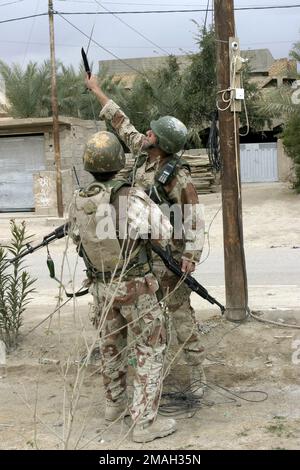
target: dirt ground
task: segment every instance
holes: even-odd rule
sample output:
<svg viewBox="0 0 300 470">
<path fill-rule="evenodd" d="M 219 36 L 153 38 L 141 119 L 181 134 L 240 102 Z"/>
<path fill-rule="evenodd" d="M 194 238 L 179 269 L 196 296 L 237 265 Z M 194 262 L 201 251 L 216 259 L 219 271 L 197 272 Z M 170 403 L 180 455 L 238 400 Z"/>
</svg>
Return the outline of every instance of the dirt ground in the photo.
<svg viewBox="0 0 300 470">
<path fill-rule="evenodd" d="M 165 381 L 164 392 L 177 392 L 179 399 L 168 415 L 177 418 L 178 430 L 174 435 L 142 445 L 133 443 L 129 429 L 123 421 L 106 426 L 104 420 L 104 398 L 99 359 L 93 356 L 86 367 L 82 365 L 82 359 L 96 338 L 88 316 L 90 298 L 85 296 L 72 305 L 72 301 L 49 321 L 30 332 L 55 309 L 56 299 L 36 292 L 34 301 L 25 312 L 19 347 L 7 357 L 7 376 L 0 379 L 0 449 L 55 449 L 59 448 L 96 449 L 254 449 L 300 449 L 300 358 L 294 342 L 300 339 L 299 329 L 283 328 L 255 321 L 251 318 L 239 325 L 222 319 L 215 308 L 205 309 L 202 303 L 196 312 L 206 351 L 204 366 L 208 382 L 207 392 L 196 408 L 187 410 L 189 402 L 183 392 L 187 384 L 187 370 L 181 357 Z M 285 184 L 272 185 L 247 185 L 244 198 L 245 244 L 267 247 L 273 245 L 300 246 L 300 196 L 292 193 Z M 300 325 L 300 309 L 282 310 L 264 313 L 264 318 Z M 220 204 L 220 194 L 203 196 L 208 221 L 214 215 Z M 210 235 L 212 247 L 220 245 L 222 239 L 221 214 L 214 221 Z M 29 226 L 37 235 L 49 231 L 45 226 L 45 221 L 29 219 Z M 8 220 L 1 215 L 0 224 L 2 241 L 8 236 Z M 168 396 L 162 400 L 163 405 L 171 404 Z"/>
</svg>

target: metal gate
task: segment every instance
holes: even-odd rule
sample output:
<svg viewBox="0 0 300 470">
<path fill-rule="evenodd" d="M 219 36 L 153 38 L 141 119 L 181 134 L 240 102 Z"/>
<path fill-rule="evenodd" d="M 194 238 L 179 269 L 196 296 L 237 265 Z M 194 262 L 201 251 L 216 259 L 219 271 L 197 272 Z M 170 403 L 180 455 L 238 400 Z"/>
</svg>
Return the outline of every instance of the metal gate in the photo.
<svg viewBox="0 0 300 470">
<path fill-rule="evenodd" d="M 277 142 L 273 143 L 243 144 L 240 145 L 241 181 L 246 183 L 255 182 L 273 182 L 278 181 L 278 173 L 277 150 Z"/>
<path fill-rule="evenodd" d="M 33 173 L 37 171 L 45 169 L 44 144 L 44 136 L 9 137 L 0 138 L 0 163 L 1 167 L 0 178 L 0 212 L 29 211 L 34 209 Z"/>
</svg>

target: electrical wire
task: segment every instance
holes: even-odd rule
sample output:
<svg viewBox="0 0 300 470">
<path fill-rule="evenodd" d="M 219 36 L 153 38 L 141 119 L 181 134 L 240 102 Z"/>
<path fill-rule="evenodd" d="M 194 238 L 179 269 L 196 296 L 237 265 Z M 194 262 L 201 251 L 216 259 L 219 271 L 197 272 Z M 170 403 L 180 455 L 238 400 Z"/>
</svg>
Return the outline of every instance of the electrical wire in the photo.
<svg viewBox="0 0 300 470">
<path fill-rule="evenodd" d="M 177 13 L 187 13 L 202 12 L 206 12 L 206 9 L 193 9 L 191 10 L 162 10 L 140 11 L 118 11 L 114 12 L 115 15 L 128 14 L 154 14 Z M 262 10 L 277 9 L 281 9 L 300 8 L 300 4 L 295 5 L 279 5 L 275 6 L 241 7 L 237 7 L 233 9 L 236 11 Z M 66 12 L 54 11 L 53 14 L 60 15 L 93 15 L 97 14 L 102 15 L 107 15 L 112 13 L 104 12 Z M 0 24 L 23 20 L 35 17 L 43 16 L 47 16 L 48 12 L 38 14 L 13 18 L 0 21 Z M 209 9 L 208 11 L 213 11 L 213 9 Z"/>
<path fill-rule="evenodd" d="M 202 12 L 206 13 L 207 9 L 203 8 L 201 9 L 185 9 L 163 10 L 154 10 L 126 11 L 104 12 L 99 12 L 101 13 L 82 11 L 84 12 L 56 12 L 65 15 L 89 15 L 98 14 L 103 15 L 114 14 L 118 15 L 133 14 L 155 14 L 178 13 L 193 13 Z M 284 9 L 299 8 L 300 4 L 295 5 L 286 5 L 268 6 L 246 7 L 235 7 L 233 11 L 246 11 L 261 10 L 280 9 Z M 212 8 L 207 11 L 213 11 Z"/>
<path fill-rule="evenodd" d="M 162 393 L 161 402 L 159 409 L 159 414 L 165 416 L 169 415 L 177 417 L 183 415 L 189 414 L 189 417 L 193 417 L 198 410 L 203 407 L 206 406 L 210 407 L 226 403 L 237 403 L 237 399 L 251 403 L 260 403 L 266 401 L 268 398 L 268 393 L 260 390 L 243 390 L 238 393 L 230 390 L 227 388 L 217 384 L 206 382 L 205 383 L 198 380 L 185 387 L 178 387 L 178 382 L 174 387 L 176 391 L 166 392 Z M 204 386 L 222 397 L 228 398 L 225 402 L 206 401 L 202 398 L 197 397 L 196 392 Z M 246 394 L 258 394 L 263 397 L 259 399 L 250 399 L 245 397 Z M 229 397 L 222 393 L 225 392 Z"/>
<path fill-rule="evenodd" d="M 218 112 L 216 111 L 212 114 L 211 123 L 207 145 L 207 151 L 210 163 L 212 167 L 216 172 L 220 171 L 222 166 L 220 150 L 219 132 L 218 125 Z"/>
<path fill-rule="evenodd" d="M 0 20 L 0 24 L 8 23 L 12 22 L 19 21 L 27 19 L 29 19 L 37 17 L 48 16 L 48 12 L 43 12 L 45 13 L 41 13 L 33 15 L 25 16 L 21 17 L 17 17 L 9 19 L 4 20 Z"/>
<path fill-rule="evenodd" d="M 210 244 L 210 236 L 209 238 L 210 231 L 212 224 L 220 211 L 222 208 L 222 204 L 218 209 L 213 217 L 210 222 L 207 233 L 208 247 L 208 252 L 204 259 L 198 264 L 200 265 L 202 264 L 209 258 L 210 254 L 211 247 Z"/>
<path fill-rule="evenodd" d="M 15 0 L 7 3 L 1 4 L 0 3 L 0 7 L 8 6 L 14 4 L 23 2 L 25 0 Z"/>
<path fill-rule="evenodd" d="M 28 39 L 26 43 L 26 46 L 24 55 L 21 67 L 23 68 L 27 55 L 30 43 L 30 42 L 35 24 L 36 20 L 36 16 L 35 16 L 32 21 L 32 24 L 29 33 Z M 40 1 L 41 0 L 37 0 L 35 11 L 35 15 L 36 15 L 39 7 Z"/>
<path fill-rule="evenodd" d="M 277 322 L 272 320 L 264 319 L 256 315 L 248 307 L 248 312 L 251 317 L 257 321 L 268 324 L 274 325 L 279 327 L 283 327 L 295 329 L 300 329 L 300 325 L 295 325 L 284 323 Z"/>
<path fill-rule="evenodd" d="M 107 12 L 114 16 L 116 19 L 133 31 L 148 42 L 160 50 L 165 54 L 169 55 L 169 52 L 164 49 L 150 39 L 135 28 L 130 25 L 125 21 L 118 17 L 117 14 L 109 10 L 101 4 L 98 0 L 95 0 L 93 1 Z"/>
<path fill-rule="evenodd" d="M 207 0 L 207 7 L 205 16 L 204 27 L 203 26 L 205 32 L 206 29 L 207 19 L 208 15 L 209 7 L 210 0 Z"/>
<path fill-rule="evenodd" d="M 130 5 L 147 6 L 151 6 L 156 5 L 152 2 L 153 3 L 133 2 L 110 2 L 104 1 L 103 4 L 118 5 Z M 56 0 L 66 3 L 75 3 L 92 4 L 93 2 L 92 0 L 88 0 L 84 1 L 85 0 Z M 159 3 L 159 6 L 166 6 L 164 7 L 177 6 L 182 5 L 182 3 L 177 3 L 173 3 L 165 4 Z M 199 4 L 197 3 L 191 3 L 187 4 L 186 2 L 185 7 L 190 7 L 199 6 Z M 261 5 L 252 5 L 252 7 L 259 6 Z M 273 6 L 277 6 L 275 5 L 268 5 L 269 7 Z"/>
<path fill-rule="evenodd" d="M 102 49 L 109 54 L 132 70 L 137 74 L 143 77 L 151 88 L 153 97 L 157 102 L 163 105 L 166 109 L 167 110 L 169 105 L 156 96 L 154 91 L 150 84 L 149 80 L 147 75 L 134 67 L 119 57 L 114 53 L 100 44 L 94 39 L 91 39 L 91 43 L 92 42 L 100 48 Z M 60 14 L 58 15 L 71 26 L 87 38 L 90 39 L 90 36 L 83 31 L 71 22 L 66 18 Z"/>
<path fill-rule="evenodd" d="M 105 47 L 112 49 L 151 49 L 152 51 L 152 47 L 150 46 L 128 45 L 129 46 L 121 45 L 106 45 Z M 71 43 L 65 44 L 66 43 L 55 42 L 56 46 L 61 47 L 67 48 L 69 47 L 76 48 L 81 47 L 81 44 L 69 44 Z M 2 40 L 1 38 L 1 44 L 24 44 L 24 41 L 18 40 Z M 48 42 L 43 42 L 31 41 L 27 44 L 32 45 L 37 45 L 50 47 Z M 181 46 L 176 45 L 178 46 L 164 46 L 170 49 L 180 49 Z M 97 47 L 93 45 L 92 45 L 89 47 Z M 189 47 L 188 45 L 184 47 Z"/>
</svg>

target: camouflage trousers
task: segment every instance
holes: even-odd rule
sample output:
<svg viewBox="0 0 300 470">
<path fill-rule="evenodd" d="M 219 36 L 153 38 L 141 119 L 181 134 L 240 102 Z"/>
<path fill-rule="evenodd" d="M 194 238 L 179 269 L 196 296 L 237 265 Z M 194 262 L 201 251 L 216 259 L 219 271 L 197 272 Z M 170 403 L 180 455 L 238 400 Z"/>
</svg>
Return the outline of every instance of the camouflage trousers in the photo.
<svg viewBox="0 0 300 470">
<path fill-rule="evenodd" d="M 127 386 L 128 352 L 133 349 L 135 361 L 135 374 L 133 382 L 133 398 L 129 409 L 134 422 L 143 423 L 151 422 L 155 419 L 158 409 L 162 383 L 163 363 L 166 340 L 163 312 L 153 291 L 159 287 L 153 275 L 148 278 L 138 278 L 118 284 L 113 283 L 110 288 L 99 282 L 94 283 L 91 290 L 94 298 L 94 304 L 96 312 L 96 322 L 100 332 L 100 349 L 102 362 L 105 393 L 107 401 L 120 402 L 127 398 L 126 390 Z M 132 344 L 128 344 L 128 337 L 132 338 Z M 106 306 L 111 300 L 111 306 Z"/>
<path fill-rule="evenodd" d="M 178 277 L 170 272 L 161 261 L 155 259 L 153 266 L 153 272 L 159 280 L 163 291 L 164 296 L 168 295 L 165 301 L 169 315 L 169 320 L 171 321 L 174 328 L 179 346 L 182 347 L 184 352 L 188 352 L 188 355 L 190 364 L 198 365 L 204 360 L 204 348 L 202 345 L 201 335 L 198 329 L 194 310 L 191 305 L 190 298 L 191 290 L 181 281 L 178 287 Z"/>
</svg>

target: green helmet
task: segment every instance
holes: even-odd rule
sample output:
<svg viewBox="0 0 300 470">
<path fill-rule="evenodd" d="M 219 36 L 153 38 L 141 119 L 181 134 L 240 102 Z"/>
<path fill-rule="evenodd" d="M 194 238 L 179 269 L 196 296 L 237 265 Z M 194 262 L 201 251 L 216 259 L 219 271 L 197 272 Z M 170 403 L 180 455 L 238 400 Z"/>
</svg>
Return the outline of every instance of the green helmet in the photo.
<svg viewBox="0 0 300 470">
<path fill-rule="evenodd" d="M 175 117 L 169 116 L 164 116 L 155 121 L 151 121 L 150 126 L 151 130 L 154 132 L 158 139 L 158 144 L 161 149 L 167 153 L 175 153 L 184 148 L 186 142 L 187 136 L 187 129 L 183 123 Z"/>
<path fill-rule="evenodd" d="M 125 167 L 125 155 L 121 144 L 116 136 L 110 132 L 102 131 L 95 134 L 88 140 L 83 157 L 84 169 L 90 172 L 97 173 L 117 172 Z"/>
</svg>

